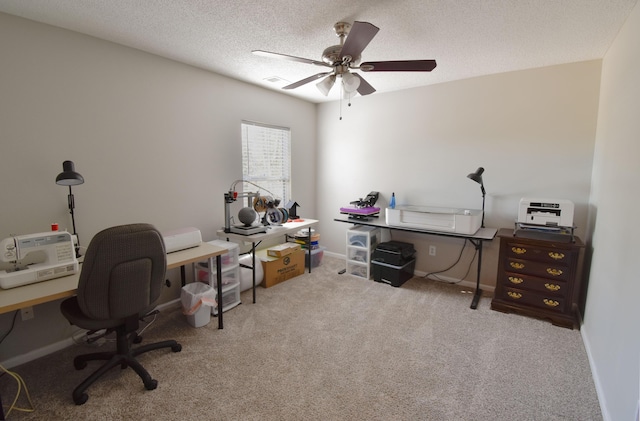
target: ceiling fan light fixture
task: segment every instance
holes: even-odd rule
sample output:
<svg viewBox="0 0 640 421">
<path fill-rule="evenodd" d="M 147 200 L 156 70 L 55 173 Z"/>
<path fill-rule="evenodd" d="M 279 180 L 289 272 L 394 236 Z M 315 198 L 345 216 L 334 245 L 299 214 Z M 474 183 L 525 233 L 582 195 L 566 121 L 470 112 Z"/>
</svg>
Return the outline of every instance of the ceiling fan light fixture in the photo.
<svg viewBox="0 0 640 421">
<path fill-rule="evenodd" d="M 352 74 L 350 73 L 344 73 L 342 76 L 342 81 L 345 92 L 350 93 L 352 93 L 356 91 L 360 85 L 360 79 Z"/>
<path fill-rule="evenodd" d="M 329 91 L 330 91 L 334 84 L 336 79 L 336 76 L 332 74 L 316 84 L 316 85 L 319 90 L 324 96 L 328 96 Z"/>
</svg>

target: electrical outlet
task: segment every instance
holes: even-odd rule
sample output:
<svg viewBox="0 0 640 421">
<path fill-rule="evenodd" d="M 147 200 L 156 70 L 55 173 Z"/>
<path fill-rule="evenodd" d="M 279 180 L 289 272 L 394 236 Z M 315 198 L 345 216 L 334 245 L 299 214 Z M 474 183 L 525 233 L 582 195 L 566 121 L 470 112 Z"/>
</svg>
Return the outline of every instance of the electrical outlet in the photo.
<svg viewBox="0 0 640 421">
<path fill-rule="evenodd" d="M 21 309 L 21 315 L 22 321 L 26 321 L 34 318 L 34 316 L 33 307 L 26 307 Z"/>
<path fill-rule="evenodd" d="M 430 245 L 429 248 L 429 255 L 432 256 L 436 256 L 436 246 L 434 245 Z"/>
</svg>

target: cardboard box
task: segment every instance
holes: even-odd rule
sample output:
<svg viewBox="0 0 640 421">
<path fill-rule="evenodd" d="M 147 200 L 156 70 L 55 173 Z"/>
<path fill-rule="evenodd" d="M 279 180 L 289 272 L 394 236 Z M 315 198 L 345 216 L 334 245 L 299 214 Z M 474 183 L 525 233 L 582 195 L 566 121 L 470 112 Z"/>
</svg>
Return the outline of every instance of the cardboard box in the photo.
<svg viewBox="0 0 640 421">
<path fill-rule="evenodd" d="M 297 250 L 292 253 L 282 257 L 274 257 L 266 255 L 266 252 L 263 256 L 259 251 L 256 255 L 260 257 L 261 262 L 264 272 L 264 278 L 262 284 L 263 287 L 267 288 L 287 280 L 304 273 L 305 267 L 305 251 L 301 250 Z"/>
<path fill-rule="evenodd" d="M 289 254 L 301 249 L 301 245 L 296 243 L 289 242 L 281 244 L 271 247 L 267 249 L 267 255 L 274 257 L 282 257 Z"/>
</svg>

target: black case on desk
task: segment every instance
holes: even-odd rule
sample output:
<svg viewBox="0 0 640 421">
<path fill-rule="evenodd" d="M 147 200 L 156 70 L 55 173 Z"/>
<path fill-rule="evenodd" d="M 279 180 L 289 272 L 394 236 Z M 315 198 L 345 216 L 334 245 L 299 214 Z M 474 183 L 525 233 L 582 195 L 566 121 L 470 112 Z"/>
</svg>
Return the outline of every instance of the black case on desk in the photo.
<svg viewBox="0 0 640 421">
<path fill-rule="evenodd" d="M 413 246 L 413 244 L 396 241 L 390 241 L 388 242 L 380 243 L 374 251 L 372 259 L 374 261 L 396 266 L 403 266 L 414 258 L 416 251 Z"/>
</svg>

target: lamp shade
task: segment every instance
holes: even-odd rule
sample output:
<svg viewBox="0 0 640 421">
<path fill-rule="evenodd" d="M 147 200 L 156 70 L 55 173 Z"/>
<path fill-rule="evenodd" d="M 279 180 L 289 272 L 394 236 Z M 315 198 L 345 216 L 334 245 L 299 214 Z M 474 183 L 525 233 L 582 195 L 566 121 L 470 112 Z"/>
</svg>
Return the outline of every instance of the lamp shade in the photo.
<svg viewBox="0 0 640 421">
<path fill-rule="evenodd" d="M 475 172 L 468 175 L 467 177 L 476 182 L 482 185 L 483 185 L 483 181 L 482 176 L 484 169 L 483 167 L 479 167 Z"/>
<path fill-rule="evenodd" d="M 360 79 L 352 74 L 350 73 L 346 73 L 342 75 L 342 81 L 345 92 L 350 93 L 351 93 L 355 92 L 358 88 L 360 84 Z"/>
<path fill-rule="evenodd" d="M 74 163 L 68 160 L 63 162 L 63 171 L 56 178 L 56 184 L 60 185 L 69 186 L 79 185 L 84 183 L 84 178 L 80 174 L 75 171 Z"/>
<path fill-rule="evenodd" d="M 317 87 L 323 95 L 328 96 L 329 91 L 330 91 L 334 84 L 336 79 L 336 76 L 332 74 L 316 84 Z"/>
</svg>

